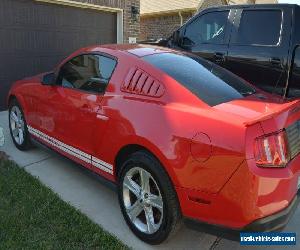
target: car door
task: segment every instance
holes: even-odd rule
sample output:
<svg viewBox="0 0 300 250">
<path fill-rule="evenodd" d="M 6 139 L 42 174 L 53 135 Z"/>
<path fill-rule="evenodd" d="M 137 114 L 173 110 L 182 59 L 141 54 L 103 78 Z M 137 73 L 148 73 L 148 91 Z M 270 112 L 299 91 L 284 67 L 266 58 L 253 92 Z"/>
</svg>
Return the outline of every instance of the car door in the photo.
<svg viewBox="0 0 300 250">
<path fill-rule="evenodd" d="M 216 11 L 206 12 L 189 22 L 186 26 L 183 32 L 183 36 L 180 42 L 182 49 L 189 51 L 215 63 L 217 63 L 221 66 L 226 66 L 226 60 L 228 48 L 230 29 L 231 25 L 230 20 L 235 17 L 233 16 L 234 11 L 225 10 Z"/>
<path fill-rule="evenodd" d="M 101 101 L 113 71 L 117 63 L 115 59 L 108 56 L 95 54 L 83 54 L 75 57 L 64 64 L 59 70 L 56 85 L 49 87 L 46 98 L 40 108 L 40 113 L 44 115 L 41 130 L 46 131 L 62 145 L 67 153 L 73 155 L 81 160 L 91 159 L 91 156 L 94 152 L 94 140 L 101 140 L 101 133 L 97 133 L 97 137 L 95 139 L 95 130 L 105 131 L 106 123 L 98 120 L 98 113 L 101 108 Z"/>
<path fill-rule="evenodd" d="M 272 93 L 283 94 L 286 83 L 287 75 L 289 47 L 291 27 L 291 17 L 284 8 L 270 9 L 263 7 L 239 9 L 236 15 L 235 25 L 233 27 L 232 35 L 229 47 L 227 63 L 227 68 L 231 71 L 245 79 L 256 86 L 264 90 Z"/>
</svg>

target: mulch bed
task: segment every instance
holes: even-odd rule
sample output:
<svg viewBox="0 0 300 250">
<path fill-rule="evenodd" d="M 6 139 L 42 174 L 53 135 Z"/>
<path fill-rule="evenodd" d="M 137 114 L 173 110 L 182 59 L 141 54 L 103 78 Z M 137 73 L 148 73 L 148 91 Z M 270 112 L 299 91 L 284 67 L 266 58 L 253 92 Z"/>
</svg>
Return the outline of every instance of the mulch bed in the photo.
<svg viewBox="0 0 300 250">
<path fill-rule="evenodd" d="M 0 160 L 8 160 L 9 157 L 8 156 L 5 152 L 1 151 L 0 152 Z"/>
</svg>

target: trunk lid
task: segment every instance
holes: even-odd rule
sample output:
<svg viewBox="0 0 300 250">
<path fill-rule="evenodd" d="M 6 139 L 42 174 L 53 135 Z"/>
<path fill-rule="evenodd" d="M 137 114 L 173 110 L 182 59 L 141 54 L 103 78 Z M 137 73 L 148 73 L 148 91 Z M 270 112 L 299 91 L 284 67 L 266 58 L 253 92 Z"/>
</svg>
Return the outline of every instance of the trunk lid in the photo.
<svg viewBox="0 0 300 250">
<path fill-rule="evenodd" d="M 262 99 L 256 95 L 252 95 L 243 99 L 231 101 L 231 102 L 221 104 L 213 107 L 223 112 L 234 114 L 240 117 L 243 117 L 245 127 L 251 127 L 257 124 L 261 127 L 263 134 L 266 135 L 283 130 L 286 132 L 286 136 L 291 159 L 292 159 L 300 153 L 300 100 L 296 100 L 288 102 L 283 102 L 275 98 L 268 98 Z M 258 133 L 257 136 L 261 136 Z"/>
<path fill-rule="evenodd" d="M 268 121 L 266 120 L 273 119 L 278 120 L 279 117 L 284 118 L 284 124 L 282 119 L 281 124 L 283 127 L 279 128 L 282 129 L 288 126 L 295 121 L 300 119 L 300 100 L 295 100 L 287 102 L 282 101 L 282 98 L 272 97 L 260 94 L 255 94 L 245 98 L 231 101 L 226 103 L 223 103 L 214 107 L 216 109 L 223 112 L 232 114 L 243 118 L 245 126 L 249 126 L 259 122 Z"/>
</svg>

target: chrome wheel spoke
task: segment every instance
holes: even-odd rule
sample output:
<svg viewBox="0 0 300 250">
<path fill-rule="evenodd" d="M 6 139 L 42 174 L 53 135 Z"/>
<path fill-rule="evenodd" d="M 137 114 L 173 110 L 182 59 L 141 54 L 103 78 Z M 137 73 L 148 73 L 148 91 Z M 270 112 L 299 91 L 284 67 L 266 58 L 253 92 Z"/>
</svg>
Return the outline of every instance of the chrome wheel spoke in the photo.
<svg viewBox="0 0 300 250">
<path fill-rule="evenodd" d="M 24 132 L 25 130 L 25 125 L 23 120 L 20 121 L 21 127 L 21 128 Z"/>
<path fill-rule="evenodd" d="M 148 207 L 144 209 L 146 218 L 147 226 L 148 233 L 152 234 L 153 233 L 157 230 L 156 227 L 156 225 L 154 221 L 153 211 L 152 207 Z"/>
<path fill-rule="evenodd" d="M 13 112 L 11 112 L 10 115 L 11 121 L 15 122 L 16 124 L 18 122 L 18 118 L 16 114 Z"/>
<path fill-rule="evenodd" d="M 22 120 L 22 115 L 20 110 L 18 109 L 20 108 L 16 108 L 16 110 L 17 116 L 19 121 Z"/>
<path fill-rule="evenodd" d="M 141 183 L 141 187 L 144 192 L 149 193 L 150 191 L 150 184 L 149 182 L 150 178 L 150 174 L 146 171 L 142 169 L 140 169 L 140 175 Z"/>
<path fill-rule="evenodd" d="M 124 181 L 123 185 L 129 189 L 137 198 L 139 198 L 141 190 L 141 188 L 136 182 L 131 179 L 131 177 L 127 176 L 124 179 Z"/>
<path fill-rule="evenodd" d="M 132 221 L 134 221 L 140 214 L 143 210 L 143 208 L 138 200 L 132 205 L 132 206 L 126 209 L 127 211 L 127 213 Z"/>
<path fill-rule="evenodd" d="M 14 128 L 12 131 L 12 133 L 14 137 L 18 137 L 19 133 L 19 129 L 18 128 Z"/>
<path fill-rule="evenodd" d="M 149 194 L 148 201 L 147 203 L 151 206 L 156 208 L 159 209 L 162 213 L 163 209 L 163 201 L 161 196 L 153 195 L 154 194 Z"/>
<path fill-rule="evenodd" d="M 19 144 L 22 144 L 24 140 L 23 130 L 21 129 L 17 130 L 19 131 L 18 135 L 19 139 Z"/>
</svg>

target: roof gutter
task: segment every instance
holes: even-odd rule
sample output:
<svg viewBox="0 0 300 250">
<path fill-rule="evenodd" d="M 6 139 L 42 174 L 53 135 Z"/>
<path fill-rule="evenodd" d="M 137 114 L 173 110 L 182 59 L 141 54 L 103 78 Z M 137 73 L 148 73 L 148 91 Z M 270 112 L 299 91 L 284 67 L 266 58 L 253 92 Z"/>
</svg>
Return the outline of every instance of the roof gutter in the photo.
<svg viewBox="0 0 300 250">
<path fill-rule="evenodd" d="M 161 11 L 145 13 L 141 13 L 141 17 L 147 17 L 163 15 L 173 15 L 178 13 L 179 12 L 183 13 L 196 12 L 197 10 L 197 8 L 188 8 L 184 9 L 179 9 L 173 10 Z"/>
<path fill-rule="evenodd" d="M 180 22 L 180 26 L 184 25 L 183 24 L 183 17 L 181 11 L 179 11 Z"/>
</svg>

